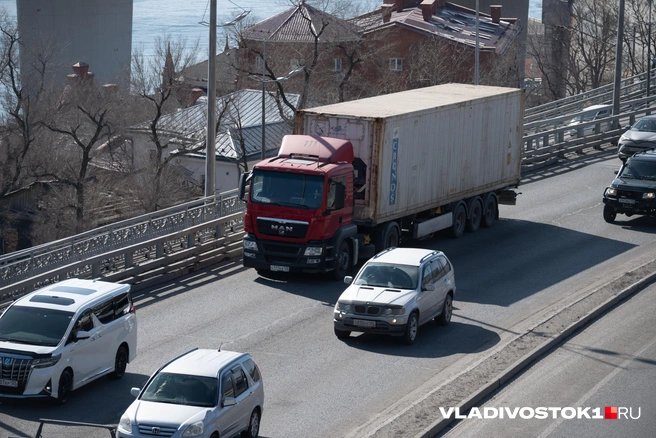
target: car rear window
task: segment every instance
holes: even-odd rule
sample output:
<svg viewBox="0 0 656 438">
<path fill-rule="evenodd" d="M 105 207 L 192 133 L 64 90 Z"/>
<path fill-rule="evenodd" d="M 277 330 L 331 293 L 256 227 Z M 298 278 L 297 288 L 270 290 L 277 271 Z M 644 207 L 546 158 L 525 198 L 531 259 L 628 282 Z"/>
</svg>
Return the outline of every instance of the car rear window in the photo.
<svg viewBox="0 0 656 438">
<path fill-rule="evenodd" d="M 244 361 L 243 365 L 246 370 L 249 374 L 254 382 L 258 382 L 261 378 L 259 371 L 255 363 L 252 359 L 248 359 Z"/>
</svg>

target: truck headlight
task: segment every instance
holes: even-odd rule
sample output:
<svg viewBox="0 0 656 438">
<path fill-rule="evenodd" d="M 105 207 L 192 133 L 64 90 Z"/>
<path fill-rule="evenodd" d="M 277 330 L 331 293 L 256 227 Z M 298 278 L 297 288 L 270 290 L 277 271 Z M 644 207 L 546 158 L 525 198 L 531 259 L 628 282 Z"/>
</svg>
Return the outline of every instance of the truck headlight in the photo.
<svg viewBox="0 0 656 438">
<path fill-rule="evenodd" d="M 123 414 L 120 419 L 120 420 L 118 424 L 118 429 L 128 433 L 132 432 L 131 426 L 131 422 L 130 418 L 127 414 Z"/>
<path fill-rule="evenodd" d="M 656 194 L 653 192 L 645 192 L 647 193 L 643 193 L 642 198 L 645 200 L 651 200 L 656 199 Z"/>
<path fill-rule="evenodd" d="M 35 359 L 33 362 L 33 367 L 36 368 L 46 368 L 52 366 L 53 366 L 60 360 L 61 356 L 61 354 L 59 354 L 54 356 L 46 358 Z"/>
<path fill-rule="evenodd" d="M 617 197 L 617 190 L 614 188 L 610 188 L 610 187 L 606 189 L 605 196 L 610 197 Z"/>
<path fill-rule="evenodd" d="M 188 426 L 187 427 L 182 435 L 184 437 L 188 437 L 199 436 L 203 434 L 204 430 L 204 425 L 203 421 L 198 421 L 194 423 L 193 423 Z"/>
<path fill-rule="evenodd" d="M 243 249 L 246 250 L 257 252 L 258 250 L 257 244 L 255 241 L 247 240 L 243 240 Z"/>
<path fill-rule="evenodd" d="M 306 248 L 304 254 L 304 256 L 321 256 L 323 248 L 321 247 L 312 246 Z"/>
</svg>

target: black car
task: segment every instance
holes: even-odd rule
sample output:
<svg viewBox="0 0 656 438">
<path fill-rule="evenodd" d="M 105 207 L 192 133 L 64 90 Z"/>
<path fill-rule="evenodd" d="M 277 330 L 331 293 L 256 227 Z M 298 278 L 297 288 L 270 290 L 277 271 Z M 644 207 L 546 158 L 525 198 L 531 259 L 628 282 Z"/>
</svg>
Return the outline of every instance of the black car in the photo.
<svg viewBox="0 0 656 438">
<path fill-rule="evenodd" d="M 637 153 L 627 159 L 617 173 L 617 177 L 613 181 L 610 186 L 605 189 L 603 200 L 604 205 L 603 216 L 606 222 L 613 223 L 618 213 L 624 214 L 629 217 L 635 214 L 649 216 L 656 216 L 656 151 L 649 150 Z"/>
</svg>

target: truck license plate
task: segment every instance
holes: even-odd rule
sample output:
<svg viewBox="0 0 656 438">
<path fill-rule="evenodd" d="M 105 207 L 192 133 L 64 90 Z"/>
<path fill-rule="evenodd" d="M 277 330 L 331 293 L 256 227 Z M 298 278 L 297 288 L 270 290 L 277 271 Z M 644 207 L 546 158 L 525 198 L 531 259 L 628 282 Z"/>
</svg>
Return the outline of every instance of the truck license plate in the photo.
<svg viewBox="0 0 656 438">
<path fill-rule="evenodd" d="M 357 319 L 353 321 L 353 324 L 356 326 L 362 327 L 373 328 L 376 326 L 376 322 L 375 321 L 365 320 L 359 320 Z"/>
<path fill-rule="evenodd" d="M 12 387 L 16 388 L 18 385 L 18 381 L 16 380 L 0 379 L 0 386 Z"/>
<path fill-rule="evenodd" d="M 289 267 L 287 266 L 285 266 L 271 265 L 270 268 L 271 271 L 284 272 L 289 272 Z"/>
<path fill-rule="evenodd" d="M 619 201 L 621 203 L 630 204 L 634 204 L 635 202 L 635 200 L 634 199 L 630 199 L 620 198 Z"/>
</svg>

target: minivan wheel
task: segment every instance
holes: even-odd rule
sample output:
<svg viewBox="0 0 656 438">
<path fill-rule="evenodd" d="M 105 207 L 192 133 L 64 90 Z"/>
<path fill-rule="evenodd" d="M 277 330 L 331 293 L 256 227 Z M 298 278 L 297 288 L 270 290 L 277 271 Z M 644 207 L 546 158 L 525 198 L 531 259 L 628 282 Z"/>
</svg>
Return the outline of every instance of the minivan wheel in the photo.
<svg viewBox="0 0 656 438">
<path fill-rule="evenodd" d="M 452 316 L 453 306 L 453 299 L 451 295 L 447 293 L 443 306 L 441 314 L 434 319 L 437 325 L 445 326 L 449 324 Z"/>
<path fill-rule="evenodd" d="M 411 345 L 415 342 L 417 335 L 419 323 L 418 325 L 418 317 L 416 312 L 412 312 L 408 318 L 408 321 L 406 326 L 406 330 L 402 338 L 403 342 L 407 345 Z"/>
<path fill-rule="evenodd" d="M 608 205 L 604 205 L 603 215 L 604 219 L 607 223 L 614 223 L 617 213 L 614 208 L 613 208 Z"/>
<path fill-rule="evenodd" d="M 119 379 L 123 377 L 125 373 L 128 361 L 128 353 L 127 348 L 122 344 L 117 351 L 115 359 L 115 364 L 114 371 L 108 376 L 112 379 Z"/>
<path fill-rule="evenodd" d="M 246 438 L 257 438 L 259 434 L 260 420 L 260 414 L 257 408 L 252 411 L 250 419 L 248 428 L 243 435 Z"/>
<path fill-rule="evenodd" d="M 68 370 L 64 370 L 61 375 L 59 381 L 58 390 L 58 394 L 56 400 L 57 404 L 64 405 L 69 399 L 71 391 L 72 393 L 73 382 L 73 378 L 72 373 Z"/>
</svg>

